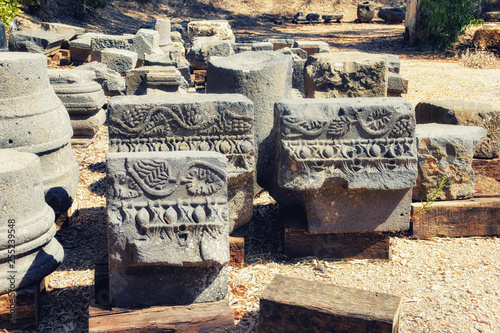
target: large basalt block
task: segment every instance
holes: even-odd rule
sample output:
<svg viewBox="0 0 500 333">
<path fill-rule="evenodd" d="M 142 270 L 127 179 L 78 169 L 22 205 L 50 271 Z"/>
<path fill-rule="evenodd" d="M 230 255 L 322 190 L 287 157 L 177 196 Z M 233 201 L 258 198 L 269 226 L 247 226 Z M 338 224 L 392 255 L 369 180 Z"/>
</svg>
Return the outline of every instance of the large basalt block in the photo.
<svg viewBox="0 0 500 333">
<path fill-rule="evenodd" d="M 120 36 L 114 35 L 96 35 L 91 38 L 92 58 L 100 62 L 101 57 L 100 52 L 107 48 L 112 48 L 126 50 L 136 52 L 140 60 L 145 60 L 145 55 L 149 54 L 162 53 L 161 49 L 159 49 L 159 35 L 157 31 L 153 31 L 155 35 L 149 33 L 139 32 L 135 35 L 124 35 Z"/>
<path fill-rule="evenodd" d="M 0 217 L 3 222 L 0 227 L 0 295 L 21 288 L 38 283 L 46 276 L 56 269 L 63 260 L 64 254 L 62 247 L 54 237 L 56 230 L 54 222 L 54 212 L 46 203 L 44 199 L 44 186 L 42 182 L 42 172 L 39 159 L 35 154 L 20 152 L 9 149 L 0 149 L 0 206 Z"/>
<path fill-rule="evenodd" d="M 138 58 L 137 53 L 133 51 L 123 50 L 112 48 L 108 48 L 101 50 L 101 62 L 105 64 L 109 68 L 121 74 L 126 74 L 130 70 L 136 67 Z"/>
<path fill-rule="evenodd" d="M 117 72 L 108 68 L 107 66 L 99 62 L 94 62 L 96 61 L 80 66 L 79 69 L 91 70 L 96 74 L 97 82 L 101 84 L 106 96 L 124 95 L 126 88 L 126 83 L 124 78 Z"/>
<path fill-rule="evenodd" d="M 325 53 L 315 54 L 309 57 L 305 65 L 304 76 L 306 98 L 354 97 L 383 97 L 387 96 L 387 86 L 388 82 L 387 75 L 388 70 L 387 57 L 382 55 L 372 54 L 357 52 L 334 52 L 332 53 Z"/>
<path fill-rule="evenodd" d="M 221 95 L 217 94 L 193 95 L 185 95 L 113 97 L 108 105 L 110 148 L 110 152 L 143 151 L 184 151 L 188 150 L 213 151 L 224 153 L 228 160 L 228 189 L 230 213 L 229 231 L 248 222 L 252 216 L 254 155 L 253 116 L 253 106 L 250 100 L 240 95 Z"/>
<path fill-rule="evenodd" d="M 419 201 L 426 201 L 427 197 L 434 192 L 444 176 L 447 182 L 437 196 L 437 200 L 448 200 L 465 199 L 473 197 L 474 193 L 474 172 L 472 167 L 472 163 L 474 148 L 486 135 L 486 130 L 481 127 L 449 125 L 432 123 L 417 125 L 416 133 L 418 140 L 418 175 L 417 184 L 414 189 L 413 194 L 413 199 Z"/>
<path fill-rule="evenodd" d="M 290 98 L 292 83 L 292 57 L 276 52 L 268 52 L 264 51 L 256 52 L 250 51 L 241 53 L 226 57 L 210 60 L 207 65 L 206 93 L 234 93 L 241 94 L 247 97 L 254 103 L 255 115 L 255 124 L 259 124 L 255 128 L 255 150 L 257 154 L 257 180 L 260 186 L 266 187 L 268 183 L 268 178 L 272 170 L 271 157 L 272 141 L 271 134 L 274 124 L 273 110 L 275 101 L 285 98 Z"/>
<path fill-rule="evenodd" d="M 107 187 L 108 243 L 111 304 L 120 307 L 128 307 L 154 305 L 175 305 L 216 301 L 225 298 L 228 290 L 227 273 L 227 264 L 229 260 L 229 246 L 227 194 L 227 161 L 223 154 L 212 152 L 134 152 L 130 153 L 109 153 L 107 160 Z"/>
<path fill-rule="evenodd" d="M 127 95 L 135 95 L 158 94 L 156 91 L 160 90 L 166 93 L 178 92 L 183 89 L 187 89 L 187 84 L 179 71 L 173 66 L 144 66 L 128 71 L 126 77 L 126 83 L 127 87 L 126 92 Z"/>
<path fill-rule="evenodd" d="M 200 69 L 198 70 L 206 69 L 206 63 L 213 57 L 226 57 L 234 54 L 232 43 L 231 41 L 219 40 L 214 36 L 211 37 L 198 37 L 193 40 L 192 45 L 186 57 L 193 67 L 195 69 Z"/>
<path fill-rule="evenodd" d="M 495 158 L 500 156 L 500 110 L 495 110 L 490 104 L 453 100 L 442 100 L 438 101 L 427 101 L 418 103 L 415 110 L 417 123 L 421 124 L 430 123 L 434 123 L 469 126 L 478 126 L 486 129 L 488 133 L 487 136 L 481 144 L 475 147 L 474 153 L 474 157 L 479 158 Z"/>
<path fill-rule="evenodd" d="M 92 114 L 74 115 L 70 115 L 71 124 L 72 126 L 74 135 L 73 138 L 82 137 L 93 137 L 99 130 L 106 120 L 106 113 L 104 109 L 99 109 Z"/>
<path fill-rule="evenodd" d="M 299 48 L 307 52 L 307 55 L 312 55 L 318 53 L 330 53 L 330 51 L 329 44 L 323 41 L 310 41 L 307 40 L 303 41 L 295 41 L 293 45 L 293 48 Z"/>
<path fill-rule="evenodd" d="M 188 23 L 187 32 L 188 30 L 188 37 L 190 41 L 197 37 L 204 37 L 215 36 L 221 40 L 229 40 L 233 42 L 235 41 L 235 37 L 231 28 L 228 21 L 222 20 L 206 20 L 202 21 L 193 21 Z"/>
<path fill-rule="evenodd" d="M 94 81 L 96 78 L 95 72 L 88 70 L 73 69 L 69 70 L 49 70 L 49 76 L 50 82 L 55 92 L 66 108 L 70 115 L 86 115 L 93 114 L 102 108 L 105 102 L 105 97 L 104 92 L 100 84 Z"/>
<path fill-rule="evenodd" d="M 45 56 L 37 54 L 10 52 L 2 52 L 0 56 L 0 118 L 0 148 L 11 148 L 22 151 L 35 153 L 40 157 L 46 200 L 55 211 L 57 215 L 66 211 L 71 205 L 75 197 L 78 184 L 78 165 L 69 144 L 72 132 L 69 116 L 64 106 L 50 85 Z"/>
<path fill-rule="evenodd" d="M 85 29 L 81 27 L 74 26 L 65 24 L 49 22 L 42 22 L 40 26 L 40 28 L 44 31 L 53 32 L 65 36 L 65 39 L 69 41 L 70 40 L 78 36 L 85 34 Z"/>
<path fill-rule="evenodd" d="M 415 134 L 415 121 L 413 108 L 409 102 L 398 98 L 343 98 L 339 99 L 320 99 L 284 100 L 277 102 L 275 107 L 277 128 L 277 155 L 278 163 L 276 177 L 278 184 L 272 188 L 271 194 L 279 202 L 288 206 L 298 200 L 306 209 L 310 232 L 322 233 L 335 232 L 359 232 L 405 230 L 409 228 L 410 191 L 417 177 L 417 156 Z"/>
<path fill-rule="evenodd" d="M 26 30 L 12 32 L 9 37 L 9 50 L 13 52 L 26 52 L 26 51 L 48 55 L 53 55 L 59 50 L 66 36 L 57 33 L 39 30 L 28 29 Z"/>
</svg>

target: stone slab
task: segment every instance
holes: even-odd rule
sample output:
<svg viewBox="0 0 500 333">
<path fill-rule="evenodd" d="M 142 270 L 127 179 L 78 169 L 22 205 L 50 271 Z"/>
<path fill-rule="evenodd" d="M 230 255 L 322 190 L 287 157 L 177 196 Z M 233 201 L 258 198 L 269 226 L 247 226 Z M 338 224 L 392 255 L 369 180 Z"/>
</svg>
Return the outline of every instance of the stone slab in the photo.
<svg viewBox="0 0 500 333">
<path fill-rule="evenodd" d="M 100 109 L 92 114 L 80 114 L 70 115 L 71 125 L 73 129 L 73 137 L 93 137 L 99 130 L 106 120 L 106 113 L 104 109 Z"/>
<path fill-rule="evenodd" d="M 269 42 L 273 44 L 273 50 L 276 50 L 288 47 L 288 48 L 292 48 L 294 43 L 294 40 L 292 39 L 281 39 L 271 38 L 266 40 Z"/>
<path fill-rule="evenodd" d="M 144 66 L 127 71 L 126 82 L 127 87 L 126 92 L 127 95 L 145 95 L 150 94 L 149 89 L 161 89 L 166 92 L 170 93 L 179 91 L 182 85 L 186 86 L 187 84 L 183 79 L 180 72 L 173 66 Z"/>
<path fill-rule="evenodd" d="M 201 21 L 193 21 L 189 22 L 187 27 L 188 37 L 191 42 L 194 38 L 199 37 L 215 36 L 221 40 L 229 40 L 233 42 L 235 41 L 235 37 L 228 21 L 224 20 L 205 20 Z"/>
<path fill-rule="evenodd" d="M 92 62 L 78 67 L 81 69 L 90 70 L 95 72 L 97 80 L 101 85 L 104 91 L 106 96 L 124 95 L 126 88 L 125 79 L 117 72 L 110 69 L 105 65 L 99 62 Z"/>
<path fill-rule="evenodd" d="M 89 333 L 122 333 L 127 332 L 131 333 L 142 332 L 161 332 L 182 333 L 194 332 L 207 333 L 212 332 L 216 333 L 233 332 L 235 328 L 233 312 L 227 300 L 223 300 L 216 302 L 186 305 L 184 306 L 156 306 L 140 309 L 117 309 L 108 310 L 94 305 L 90 305 L 89 310 Z"/>
<path fill-rule="evenodd" d="M 421 207 L 422 203 L 413 203 L 412 206 L 413 235 L 423 239 L 435 237 L 463 237 L 486 236 L 500 235 L 500 195 L 477 194 L 474 198 L 464 200 L 448 201 L 439 201 L 432 204 L 429 211 L 419 216 L 417 212 Z"/>
<path fill-rule="evenodd" d="M 42 22 L 40 26 L 42 30 L 57 33 L 65 36 L 67 40 L 73 39 L 74 38 L 85 33 L 85 29 L 81 27 L 74 26 L 65 24 L 49 22 Z"/>
<path fill-rule="evenodd" d="M 220 40 L 214 36 L 210 37 L 197 37 L 193 39 L 191 47 L 186 56 L 187 60 L 190 62 L 194 69 L 202 70 L 206 69 L 206 64 L 211 58 L 218 57 L 227 57 L 235 53 L 232 46 L 232 42 L 227 40 Z"/>
<path fill-rule="evenodd" d="M 137 52 L 112 48 L 107 48 L 102 50 L 101 51 L 101 62 L 105 64 L 109 69 L 116 71 L 121 74 L 126 74 L 130 70 L 136 67 L 138 58 Z"/>
<path fill-rule="evenodd" d="M 321 41 L 309 41 L 305 40 L 307 41 L 295 41 L 293 45 L 293 48 L 298 48 L 302 49 L 307 52 L 308 56 L 318 53 L 330 53 L 330 51 L 329 44 L 325 42 Z"/>
<path fill-rule="evenodd" d="M 25 30 L 12 32 L 9 37 L 9 50 L 13 52 L 18 51 L 23 52 L 30 51 L 28 52 L 41 53 L 50 56 L 55 54 L 61 46 L 66 36 L 57 33 L 39 30 L 29 29 Z"/>
<path fill-rule="evenodd" d="M 265 333 L 272 332 L 323 332 L 344 333 L 348 332 L 367 333 L 390 333 L 399 332 L 400 318 L 400 310 L 402 302 L 400 297 L 382 293 L 338 286 L 330 284 L 277 275 L 261 296 L 259 315 L 259 332 Z"/>
</svg>

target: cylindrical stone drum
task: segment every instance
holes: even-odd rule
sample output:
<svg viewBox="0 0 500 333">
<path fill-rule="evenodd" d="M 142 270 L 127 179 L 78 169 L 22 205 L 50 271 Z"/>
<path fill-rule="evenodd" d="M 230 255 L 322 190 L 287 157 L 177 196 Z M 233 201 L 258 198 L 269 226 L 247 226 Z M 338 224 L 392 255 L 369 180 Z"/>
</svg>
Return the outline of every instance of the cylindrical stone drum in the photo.
<svg viewBox="0 0 500 333">
<path fill-rule="evenodd" d="M 62 261 L 64 256 L 63 248 L 54 237 L 56 231 L 54 221 L 54 211 L 45 203 L 40 160 L 35 154 L 20 152 L 9 149 L 0 149 L 0 208 L 0 294 L 37 283 L 57 268 Z"/>
<path fill-rule="evenodd" d="M 49 82 L 46 59 L 43 55 L 20 52 L 6 52 L 0 54 L 0 148 L 11 148 L 21 151 L 34 153 L 39 156 L 42 170 L 43 182 L 46 202 L 52 207 L 57 215 L 66 211 L 71 205 L 75 197 L 78 184 L 78 165 L 72 153 L 70 142 L 72 131 L 69 116 L 62 102 L 56 95 Z"/>
<path fill-rule="evenodd" d="M 209 61 L 207 66 L 206 89 L 207 93 L 238 93 L 247 97 L 254 103 L 255 117 L 255 140 L 257 156 L 257 181 L 259 185 L 265 188 L 272 170 L 272 164 L 270 160 L 274 146 L 271 134 L 274 124 L 274 103 L 281 99 L 290 98 L 292 83 L 292 57 L 277 52 L 267 51 L 256 51 L 254 52 L 245 52 L 226 57 L 217 58 Z"/>
</svg>

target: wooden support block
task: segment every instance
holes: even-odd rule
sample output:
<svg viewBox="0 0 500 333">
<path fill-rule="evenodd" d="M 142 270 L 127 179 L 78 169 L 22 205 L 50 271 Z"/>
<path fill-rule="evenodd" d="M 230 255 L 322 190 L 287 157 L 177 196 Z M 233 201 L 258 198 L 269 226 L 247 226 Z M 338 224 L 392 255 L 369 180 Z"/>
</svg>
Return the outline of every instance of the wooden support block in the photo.
<svg viewBox="0 0 500 333">
<path fill-rule="evenodd" d="M 40 284 L 35 284 L 37 285 L 20 289 L 6 294 L 0 295 L 0 328 L 10 330 L 29 330 L 36 329 L 38 324 L 39 312 Z"/>
<path fill-rule="evenodd" d="M 391 333 L 399 332 L 401 298 L 386 294 L 361 290 L 301 279 L 277 275 L 261 296 L 258 329 L 260 333 L 283 332 L 291 333 L 296 332 L 324 332 Z"/>
<path fill-rule="evenodd" d="M 432 204 L 429 211 L 421 215 L 415 215 L 417 210 L 421 207 L 422 203 L 413 203 L 412 206 L 413 235 L 417 236 L 423 239 L 434 237 L 454 237 L 483 236 L 500 235 L 500 196 L 494 195 L 481 194 L 471 199 L 464 200 L 444 201 L 438 201 Z"/>
<path fill-rule="evenodd" d="M 357 233 L 333 233 L 321 234 L 311 233 L 299 226 L 293 225 L 285 228 L 284 243 L 284 249 L 286 256 L 298 258 L 296 257 L 314 256 L 321 259 L 329 258 L 334 259 L 352 258 L 359 259 L 389 259 L 389 247 L 390 233 L 375 232 Z"/>
<path fill-rule="evenodd" d="M 483 175 L 494 179 L 500 182 L 500 158 L 493 159 L 473 159 L 472 167 L 475 173 Z"/>
<path fill-rule="evenodd" d="M 198 303 L 182 306 L 154 306 L 142 309 L 117 309 L 108 310 L 92 305 L 89 308 L 89 332 L 93 333 L 140 332 L 233 332 L 235 327 L 233 312 L 227 300 L 217 301 L 219 302 Z"/>
<path fill-rule="evenodd" d="M 66 222 L 67 226 L 71 226 L 73 221 L 73 218 L 77 216 L 78 214 L 78 207 L 79 207 L 78 203 L 75 198 L 72 204 L 72 205 L 68 210 L 66 213 L 60 215 L 56 221 L 55 220 L 56 226 L 56 230 L 59 231 Z"/>
<path fill-rule="evenodd" d="M 244 266 L 244 264 L 245 250 L 244 252 L 245 244 L 244 237 L 231 237 L 229 238 L 230 250 L 230 258 L 229 265 L 235 267 L 240 268 Z"/>
</svg>

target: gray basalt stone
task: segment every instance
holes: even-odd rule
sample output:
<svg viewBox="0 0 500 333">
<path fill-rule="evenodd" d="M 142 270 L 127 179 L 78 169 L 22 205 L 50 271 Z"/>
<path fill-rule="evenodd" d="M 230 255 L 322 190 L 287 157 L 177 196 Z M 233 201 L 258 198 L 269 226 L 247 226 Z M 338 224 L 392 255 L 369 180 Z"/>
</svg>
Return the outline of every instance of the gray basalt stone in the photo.
<svg viewBox="0 0 500 333">
<path fill-rule="evenodd" d="M 78 165 L 69 144 L 72 132 L 69 116 L 64 106 L 50 85 L 45 56 L 41 55 L 22 52 L 1 52 L 0 57 L 0 120 L 0 148 L 12 148 L 21 151 L 35 153 L 40 157 L 46 201 L 55 211 L 57 216 L 66 211 L 71 205 L 76 193 L 78 182 Z"/>
<path fill-rule="evenodd" d="M 140 60 L 144 60 L 146 54 L 161 54 L 162 52 L 159 46 L 159 36 L 158 32 L 153 30 L 141 29 L 134 35 L 124 35 L 120 36 L 114 35 L 97 35 L 92 37 L 91 40 L 92 57 L 94 60 L 101 61 L 100 52 L 105 49 L 112 48 L 126 50 L 136 52 Z"/>
<path fill-rule="evenodd" d="M 57 33 L 65 36 L 65 40 L 69 41 L 69 40 L 73 39 L 78 36 L 85 34 L 85 29 L 81 27 L 74 26 L 65 24 L 48 22 L 42 22 L 40 26 L 43 31 L 45 31 Z"/>
<path fill-rule="evenodd" d="M 99 35 L 95 33 L 86 33 L 73 40 L 69 41 L 69 45 L 70 55 L 72 61 L 85 62 L 89 62 L 91 59 L 91 54 L 92 50 L 91 45 L 93 35 L 94 36 Z"/>
<path fill-rule="evenodd" d="M 198 94 L 194 95 L 188 94 L 183 95 L 173 94 L 166 96 L 138 96 L 116 97 L 111 99 L 108 108 L 109 118 L 108 122 L 110 143 L 110 152 L 145 151 L 183 151 L 187 150 L 214 151 L 225 154 L 228 160 L 228 189 L 230 214 L 229 223 L 230 231 L 248 222 L 252 216 L 254 159 L 253 114 L 253 106 L 250 100 L 240 95 Z"/>
<path fill-rule="evenodd" d="M 479 158 L 496 158 L 500 156 L 500 121 L 500 110 L 495 110 L 491 105 L 484 103 L 460 101 L 458 100 L 440 100 L 438 101 L 425 101 L 417 104 L 416 109 L 416 115 L 417 123 L 421 124 L 428 123 L 434 123 L 469 126 L 478 126 L 486 129 L 488 133 L 486 138 L 481 143 L 475 147 L 474 157 Z"/>
<path fill-rule="evenodd" d="M 472 198 L 474 194 L 474 172 L 472 166 L 472 160 L 475 146 L 479 144 L 487 134 L 486 130 L 480 127 L 470 126 L 462 126 L 431 123 L 417 125 L 416 130 L 418 141 L 418 180 L 413 192 L 413 199 L 419 201 L 426 201 L 428 195 L 432 194 L 438 186 L 444 176 L 447 179 L 442 191 L 437 196 L 437 200 L 451 200 Z"/>
<path fill-rule="evenodd" d="M 269 42 L 273 44 L 273 50 L 276 50 L 284 48 L 292 48 L 294 44 L 294 40 L 292 39 L 279 39 L 271 38 L 266 40 Z"/>
<path fill-rule="evenodd" d="M 206 20 L 202 21 L 195 21 L 189 22 L 187 27 L 188 37 L 191 42 L 197 37 L 203 37 L 216 36 L 220 40 L 227 40 L 235 42 L 235 38 L 232 30 L 230 26 L 228 21 L 224 20 Z"/>
<path fill-rule="evenodd" d="M 100 83 L 105 93 L 105 95 L 110 96 L 121 95 L 125 93 L 126 87 L 125 79 L 117 72 L 108 68 L 106 65 L 99 62 L 92 62 L 78 67 L 80 69 L 93 71 L 95 73 L 97 81 Z"/>
<path fill-rule="evenodd" d="M 42 172 L 39 159 L 35 154 L 20 152 L 9 149 L 0 149 L 0 207 L 0 218 L 2 222 L 0 226 L 1 235 L 0 240 L 0 295 L 11 291 L 38 283 L 57 268 L 63 260 L 64 254 L 63 248 L 54 237 L 56 232 L 54 221 L 54 212 L 46 203 L 44 199 L 44 185 L 42 181 Z"/>
<path fill-rule="evenodd" d="M 101 62 L 111 69 L 121 74 L 126 74 L 130 70 L 136 68 L 138 57 L 137 53 L 132 51 L 116 49 L 114 48 L 109 48 L 101 50 Z"/>
<path fill-rule="evenodd" d="M 255 128 L 255 139 L 257 158 L 257 180 L 260 186 L 265 187 L 272 169 L 269 152 L 273 145 L 271 141 L 271 132 L 274 125 L 273 108 L 276 101 L 285 98 L 290 98 L 292 83 L 292 57 L 276 52 L 263 51 L 257 52 L 252 51 L 238 54 L 228 57 L 214 59 L 208 62 L 207 67 L 206 89 L 207 93 L 234 93 L 241 94 L 247 97 L 254 103 L 255 115 L 255 124 L 259 124 Z"/>
<path fill-rule="evenodd" d="M 187 59 L 193 67 L 195 69 L 201 70 L 206 69 L 206 63 L 213 57 L 226 57 L 234 54 L 234 53 L 231 41 L 223 40 L 219 40 L 214 36 L 210 37 L 198 37 L 193 40 L 192 45 L 188 52 L 186 56 Z"/>
<path fill-rule="evenodd" d="M 156 19 L 155 26 L 155 30 L 158 31 L 159 35 L 159 46 L 164 46 L 172 43 L 171 36 L 171 23 L 169 19 Z"/>
<path fill-rule="evenodd" d="M 388 71 L 397 74 L 401 73 L 400 72 L 401 63 L 399 57 L 395 55 L 389 54 L 381 54 L 387 57 Z"/>
<path fill-rule="evenodd" d="M 293 47 L 294 48 L 299 48 L 307 52 L 308 55 L 310 55 L 318 53 L 330 53 L 330 51 L 329 44 L 325 42 L 321 41 L 311 41 L 305 40 L 307 41 L 295 41 Z"/>
<path fill-rule="evenodd" d="M 273 51 L 273 44 L 269 42 L 257 42 L 251 44 L 252 50 L 253 51 Z"/>
<path fill-rule="evenodd" d="M 129 307 L 155 305 L 175 305 L 217 301 L 226 297 L 228 290 L 227 264 L 229 260 L 229 248 L 226 159 L 223 154 L 212 152 L 135 152 L 131 153 L 109 153 L 107 159 L 107 188 L 108 244 L 111 304 L 120 307 Z"/>
<path fill-rule="evenodd" d="M 279 186 L 272 189 L 271 194 L 279 203 L 289 207 L 298 201 L 306 208 L 309 231 L 315 233 L 408 230 L 411 199 L 411 191 L 417 176 L 417 159 L 414 111 L 410 103 L 400 98 L 340 98 L 336 99 L 319 99 L 283 100 L 276 103 L 277 131 L 277 160 L 276 177 Z"/>
<path fill-rule="evenodd" d="M 66 108 L 70 115 L 92 114 L 101 109 L 105 102 L 105 97 L 104 92 L 100 84 L 94 81 L 96 78 L 95 72 L 89 70 L 75 69 L 69 70 L 49 70 L 49 76 L 50 82 L 55 92 Z"/>
<path fill-rule="evenodd" d="M 0 52 L 7 52 L 8 50 L 7 37 L 6 39 L 5 24 L 2 22 L 0 22 Z"/>
<path fill-rule="evenodd" d="M 387 94 L 387 76 L 388 68 L 386 56 L 359 52 L 336 52 L 332 53 L 315 54 L 309 57 L 305 65 L 304 76 L 305 92 L 307 98 L 353 97 L 385 97 Z"/>
<path fill-rule="evenodd" d="M 399 74 L 396 74 L 392 72 L 388 72 L 387 82 L 388 96 L 395 97 L 393 96 L 400 97 L 402 93 L 406 93 L 406 88 L 404 80 Z"/>
<path fill-rule="evenodd" d="M 405 18 L 406 12 L 405 8 L 397 7 L 381 7 L 378 12 L 377 16 L 382 19 L 387 23 L 399 23 L 403 22 Z"/>
<path fill-rule="evenodd" d="M 106 120 L 106 113 L 104 109 L 100 109 L 91 114 L 80 114 L 70 115 L 71 124 L 73 129 L 73 138 L 80 138 L 85 137 L 90 138 L 94 137 Z"/>
<path fill-rule="evenodd" d="M 25 52 L 27 51 L 35 53 L 41 53 L 47 55 L 53 55 L 59 50 L 66 36 L 53 32 L 44 31 L 40 30 L 29 29 L 25 30 L 12 32 L 9 37 L 9 50 L 13 52 Z"/>
<path fill-rule="evenodd" d="M 179 92 L 179 91 L 187 89 L 187 84 L 179 71 L 173 66 L 144 66 L 128 71 L 126 78 L 126 82 L 127 86 L 126 95 L 139 95 L 167 93 Z"/>
<path fill-rule="evenodd" d="M 366 23 L 371 22 L 375 15 L 375 5 L 373 1 L 360 1 L 359 3 L 358 1 L 357 14 L 357 18 L 359 22 Z"/>
</svg>

